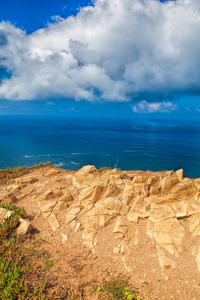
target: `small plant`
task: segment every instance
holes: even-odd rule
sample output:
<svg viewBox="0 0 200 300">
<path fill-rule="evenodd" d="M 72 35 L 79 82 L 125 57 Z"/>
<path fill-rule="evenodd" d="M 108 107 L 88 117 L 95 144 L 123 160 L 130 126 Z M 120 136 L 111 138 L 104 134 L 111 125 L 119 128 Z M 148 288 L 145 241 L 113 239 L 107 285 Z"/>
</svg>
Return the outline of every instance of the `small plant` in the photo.
<svg viewBox="0 0 200 300">
<path fill-rule="evenodd" d="M 82 227 L 80 227 L 79 230 L 82 231 L 85 229 Z"/>
<path fill-rule="evenodd" d="M 22 217 L 26 215 L 26 213 L 24 209 L 15 205 L 16 204 L 10 203 L 6 203 L 4 204 L 0 204 L 0 208 L 1 207 L 8 210 L 12 211 L 17 214 L 17 215 Z"/>
<path fill-rule="evenodd" d="M 29 238 L 31 236 L 21 237 L 15 234 L 15 230 L 19 223 L 19 217 L 25 215 L 25 210 L 12 204 L 4 204 L 0 206 L 13 211 L 10 217 L 6 218 L 3 223 L 0 224 L 0 299 L 23 300 L 21 299 L 32 300 L 45 300 L 66 299 L 70 290 L 68 287 L 64 286 L 58 290 L 51 290 L 52 284 L 47 284 L 44 279 L 45 279 L 43 272 L 43 265 L 44 263 L 46 271 L 53 267 L 53 262 L 48 254 L 43 255 L 43 253 L 35 247 L 35 241 Z M 42 264 L 41 257 L 45 258 L 44 259 Z M 53 284 L 57 285 L 57 283 Z"/>
<path fill-rule="evenodd" d="M 19 216 L 25 215 L 25 211 L 23 209 L 12 204 L 2 204 L 1 207 L 12 210 L 13 212 L 10 217 L 6 218 L 3 223 L 0 224 L 0 287 L 0 291 L 1 299 L 43 299 L 43 289 L 41 286 L 40 290 L 34 289 L 26 282 L 26 276 L 32 272 L 29 265 L 25 260 L 25 255 L 23 247 L 21 245 L 21 238 L 13 233 L 19 222 Z M 37 297 L 34 296 L 37 295 Z"/>
<path fill-rule="evenodd" d="M 48 270 L 52 268 L 53 266 L 53 261 L 48 258 L 45 258 L 44 262 L 45 264 L 46 270 Z"/>
<path fill-rule="evenodd" d="M 108 281 L 105 282 L 102 287 L 97 287 L 96 291 L 98 295 L 98 299 L 101 300 L 105 299 L 108 300 L 122 300 L 129 299 L 140 300 L 140 296 L 136 297 L 134 292 L 132 288 L 128 289 L 127 287 L 128 285 L 128 281 L 120 278 L 113 278 Z"/>
<path fill-rule="evenodd" d="M 120 178 L 123 179 L 129 179 L 129 176 L 125 173 L 121 174 L 120 173 Z"/>
</svg>

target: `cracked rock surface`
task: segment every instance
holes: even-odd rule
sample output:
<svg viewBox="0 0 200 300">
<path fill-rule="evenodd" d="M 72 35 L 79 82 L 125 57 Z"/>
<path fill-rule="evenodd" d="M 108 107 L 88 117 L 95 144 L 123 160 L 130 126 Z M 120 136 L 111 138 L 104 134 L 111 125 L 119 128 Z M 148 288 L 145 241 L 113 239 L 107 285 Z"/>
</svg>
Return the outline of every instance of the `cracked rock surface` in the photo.
<svg viewBox="0 0 200 300">
<path fill-rule="evenodd" d="M 63 170 L 57 167 L 49 166 L 39 170 L 35 170 L 28 174 L 14 180 L 6 186 L 2 186 L 0 192 L 0 198 L 2 202 L 12 202 L 25 208 L 33 217 L 33 226 L 38 230 L 38 234 L 50 240 L 52 250 L 64 253 L 78 246 L 80 251 L 89 251 L 96 261 L 96 267 L 90 268 L 90 273 L 94 272 L 101 279 L 105 274 L 118 273 L 124 273 L 131 277 L 135 285 L 138 284 L 144 299 L 200 299 L 200 279 L 198 282 L 200 266 L 200 179 L 191 179 L 184 177 L 183 170 L 158 172 L 144 171 L 127 171 L 105 168 L 98 170 L 93 166 L 85 166 L 77 172 Z M 0 219 L 3 213 L 0 209 Z"/>
</svg>

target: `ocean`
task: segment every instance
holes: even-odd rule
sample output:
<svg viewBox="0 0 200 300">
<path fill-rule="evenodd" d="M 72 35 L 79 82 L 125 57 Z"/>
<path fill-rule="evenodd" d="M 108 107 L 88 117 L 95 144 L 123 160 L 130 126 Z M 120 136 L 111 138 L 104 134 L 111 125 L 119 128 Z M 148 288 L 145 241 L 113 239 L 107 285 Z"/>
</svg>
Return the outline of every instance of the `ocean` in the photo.
<svg viewBox="0 0 200 300">
<path fill-rule="evenodd" d="M 200 121 L 152 120 L 108 119 L 95 119 L 60 117 L 50 116 L 46 117 L 38 116 L 11 116 L 0 116 L 0 168 L 3 169 L 8 167 L 23 166 L 29 166 L 43 162 L 51 161 L 53 164 L 69 170 L 78 170 L 83 166 L 89 164 L 94 165 L 98 168 L 104 167 L 119 168 L 123 170 L 150 170 L 155 171 L 184 169 L 185 176 L 192 178 L 196 178 L 200 177 Z"/>
</svg>

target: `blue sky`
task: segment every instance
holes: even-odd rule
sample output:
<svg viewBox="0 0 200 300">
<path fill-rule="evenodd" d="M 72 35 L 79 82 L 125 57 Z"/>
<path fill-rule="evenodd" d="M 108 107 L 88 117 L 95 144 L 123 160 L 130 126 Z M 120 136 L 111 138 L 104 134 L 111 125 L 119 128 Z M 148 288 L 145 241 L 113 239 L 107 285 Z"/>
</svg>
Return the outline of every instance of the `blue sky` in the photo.
<svg viewBox="0 0 200 300">
<path fill-rule="evenodd" d="M 0 114 L 64 114 L 72 116 L 86 115 L 95 116 L 106 116 L 139 117 L 191 118 L 200 119 L 200 0 L 185 0 L 165 1 L 161 2 L 157 0 L 97 0 L 93 2 L 84 0 L 29 0 L 0 0 Z"/>
<path fill-rule="evenodd" d="M 47 23 L 52 21 L 50 16 L 58 15 L 64 18 L 66 18 L 71 15 L 76 15 L 79 9 L 84 6 L 89 5 L 91 1 L 85 0 L 24 0 L 0 0 L 0 21 L 10 21 L 18 27 L 22 28 L 28 32 L 29 34 L 40 28 L 45 27 Z"/>
</svg>

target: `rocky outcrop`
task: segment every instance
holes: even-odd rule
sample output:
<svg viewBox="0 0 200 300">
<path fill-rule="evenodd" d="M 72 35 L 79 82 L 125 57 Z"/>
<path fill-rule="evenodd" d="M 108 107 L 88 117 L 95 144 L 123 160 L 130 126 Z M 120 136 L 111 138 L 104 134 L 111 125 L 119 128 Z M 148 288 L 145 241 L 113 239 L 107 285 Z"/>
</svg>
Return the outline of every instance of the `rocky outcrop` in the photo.
<svg viewBox="0 0 200 300">
<path fill-rule="evenodd" d="M 125 171 L 106 169 L 98 170 L 93 166 L 85 166 L 77 172 L 68 172 L 64 173 L 56 167 L 46 171 L 41 171 L 37 178 L 34 174 L 28 174 L 16 179 L 1 192 L 2 200 L 8 199 L 12 202 L 19 202 L 28 196 L 30 201 L 37 203 L 39 212 L 48 223 L 52 231 L 60 232 L 65 243 L 68 239 L 61 229 L 68 226 L 77 233 L 81 228 L 83 243 L 94 251 L 98 246 L 98 237 L 109 225 L 112 229 L 113 253 L 121 258 L 127 270 L 131 271 L 131 248 L 138 243 L 140 237 L 138 228 L 141 222 L 145 222 L 145 235 L 154 243 L 161 269 L 163 270 L 177 267 L 176 259 L 183 250 L 182 246 L 185 235 L 185 231 L 182 220 L 187 218 L 188 222 L 189 235 L 194 236 L 191 255 L 193 255 L 199 269 L 200 263 L 200 193 L 200 179 L 190 179 L 184 177 L 183 170 L 161 172 Z M 22 222 L 19 228 L 32 228 Z M 3 214 L 0 209 L 0 219 Z"/>
<path fill-rule="evenodd" d="M 24 235 L 28 233 L 35 228 L 33 226 L 30 221 L 25 220 L 20 217 L 19 220 L 19 226 L 17 228 L 16 233 L 19 235 Z M 2 223 L 13 214 L 13 211 L 8 210 L 4 208 L 0 208 L 0 223 Z"/>
</svg>

